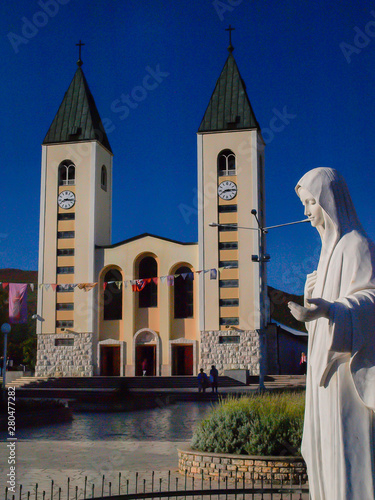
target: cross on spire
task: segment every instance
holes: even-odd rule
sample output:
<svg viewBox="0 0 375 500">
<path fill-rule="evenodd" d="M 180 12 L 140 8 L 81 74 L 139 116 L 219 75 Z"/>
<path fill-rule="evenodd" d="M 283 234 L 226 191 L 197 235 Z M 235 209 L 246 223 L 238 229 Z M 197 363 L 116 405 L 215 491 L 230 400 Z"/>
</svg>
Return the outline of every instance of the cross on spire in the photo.
<svg viewBox="0 0 375 500">
<path fill-rule="evenodd" d="M 230 24 L 229 27 L 225 30 L 229 32 L 229 43 L 228 50 L 231 54 L 233 52 L 234 48 L 232 44 L 232 39 L 231 35 L 233 30 L 234 32 L 235 28 L 232 28 Z"/>
<path fill-rule="evenodd" d="M 79 58 L 77 62 L 77 64 L 80 68 L 81 67 L 83 63 L 81 59 L 81 50 L 82 46 L 86 45 L 85 44 L 81 42 L 81 40 L 75 45 L 79 47 Z"/>
</svg>

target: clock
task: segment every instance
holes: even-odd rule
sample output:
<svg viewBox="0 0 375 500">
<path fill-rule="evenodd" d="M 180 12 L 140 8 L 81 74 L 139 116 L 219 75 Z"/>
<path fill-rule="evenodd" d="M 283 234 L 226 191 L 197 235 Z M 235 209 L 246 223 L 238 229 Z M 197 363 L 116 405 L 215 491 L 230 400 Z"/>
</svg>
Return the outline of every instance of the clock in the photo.
<svg viewBox="0 0 375 500">
<path fill-rule="evenodd" d="M 74 205 L 76 200 L 75 195 L 72 191 L 66 190 L 60 193 L 58 197 L 58 205 L 63 209 L 67 209 L 65 210 L 72 208 Z"/>
<path fill-rule="evenodd" d="M 232 200 L 237 194 L 237 186 L 233 181 L 225 180 L 220 183 L 218 187 L 218 195 L 224 200 Z"/>
</svg>

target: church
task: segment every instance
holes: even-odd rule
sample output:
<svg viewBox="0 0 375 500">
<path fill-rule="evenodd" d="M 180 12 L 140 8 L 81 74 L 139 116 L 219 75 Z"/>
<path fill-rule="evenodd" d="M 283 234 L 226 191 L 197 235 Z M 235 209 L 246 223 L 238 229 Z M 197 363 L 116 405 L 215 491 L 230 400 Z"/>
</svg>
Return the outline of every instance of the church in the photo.
<svg viewBox="0 0 375 500">
<path fill-rule="evenodd" d="M 222 375 L 227 370 L 247 370 L 250 375 L 260 375 L 271 336 L 267 290 L 265 234 L 260 230 L 246 230 L 250 223 L 265 227 L 264 164 L 265 145 L 230 43 L 226 59 L 197 132 L 198 210 L 198 242 L 185 243 L 147 233 L 114 243 L 111 239 L 114 156 L 79 58 L 77 69 L 42 144 L 38 296 L 38 315 L 44 319 L 37 324 L 38 342 L 36 376 L 135 376 L 144 374 L 153 376 L 196 375 L 202 366 L 207 372 L 214 363 Z M 217 194 L 212 196 L 212 182 L 216 185 Z"/>
</svg>

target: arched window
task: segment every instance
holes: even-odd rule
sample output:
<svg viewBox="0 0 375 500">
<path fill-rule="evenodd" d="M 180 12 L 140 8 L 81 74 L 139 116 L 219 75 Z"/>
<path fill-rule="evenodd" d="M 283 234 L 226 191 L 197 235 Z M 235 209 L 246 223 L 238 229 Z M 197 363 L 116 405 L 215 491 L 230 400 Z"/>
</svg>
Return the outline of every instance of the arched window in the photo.
<svg viewBox="0 0 375 500">
<path fill-rule="evenodd" d="M 101 169 L 101 188 L 105 191 L 107 191 L 107 170 L 105 166 L 103 165 Z"/>
<path fill-rule="evenodd" d="M 103 296 L 104 302 L 104 320 L 118 320 L 122 319 L 122 283 L 120 287 L 117 286 L 116 282 L 122 282 L 123 278 L 119 270 L 115 269 L 111 269 L 105 274 L 104 278 L 104 282 L 107 283 Z"/>
<path fill-rule="evenodd" d="M 194 283 L 191 277 L 192 270 L 184 265 L 176 270 L 175 274 L 188 274 L 185 278 L 182 276 L 175 278 L 174 285 L 174 318 L 193 318 L 193 285 Z"/>
<path fill-rule="evenodd" d="M 225 149 L 220 152 L 217 159 L 218 175 L 221 176 L 228 176 L 236 174 L 236 158 L 234 152 L 228 149 Z"/>
<path fill-rule="evenodd" d="M 151 281 L 145 285 L 145 287 L 139 293 L 139 308 L 157 307 L 157 284 L 151 279 Z M 157 277 L 157 263 L 154 257 L 149 256 L 142 259 L 139 264 L 139 279 L 148 279 L 153 278 Z"/>
<path fill-rule="evenodd" d="M 75 165 L 69 160 L 65 160 L 60 164 L 58 173 L 59 181 L 59 186 L 68 185 L 74 185 L 75 183 Z"/>
</svg>

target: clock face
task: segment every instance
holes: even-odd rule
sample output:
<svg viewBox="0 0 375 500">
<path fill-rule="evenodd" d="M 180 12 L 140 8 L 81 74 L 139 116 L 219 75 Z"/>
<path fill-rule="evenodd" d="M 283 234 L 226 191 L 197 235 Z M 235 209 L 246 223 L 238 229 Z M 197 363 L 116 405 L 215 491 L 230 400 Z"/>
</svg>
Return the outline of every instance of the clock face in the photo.
<svg viewBox="0 0 375 500">
<path fill-rule="evenodd" d="M 218 195 L 224 200 L 232 200 L 237 194 L 237 185 L 232 181 L 224 180 L 226 181 L 221 182 L 218 187 Z"/>
<path fill-rule="evenodd" d="M 65 209 L 69 209 L 73 207 L 75 203 L 76 199 L 75 198 L 75 194 L 71 191 L 65 190 L 60 193 L 58 197 L 58 204 L 61 208 Z"/>
</svg>

